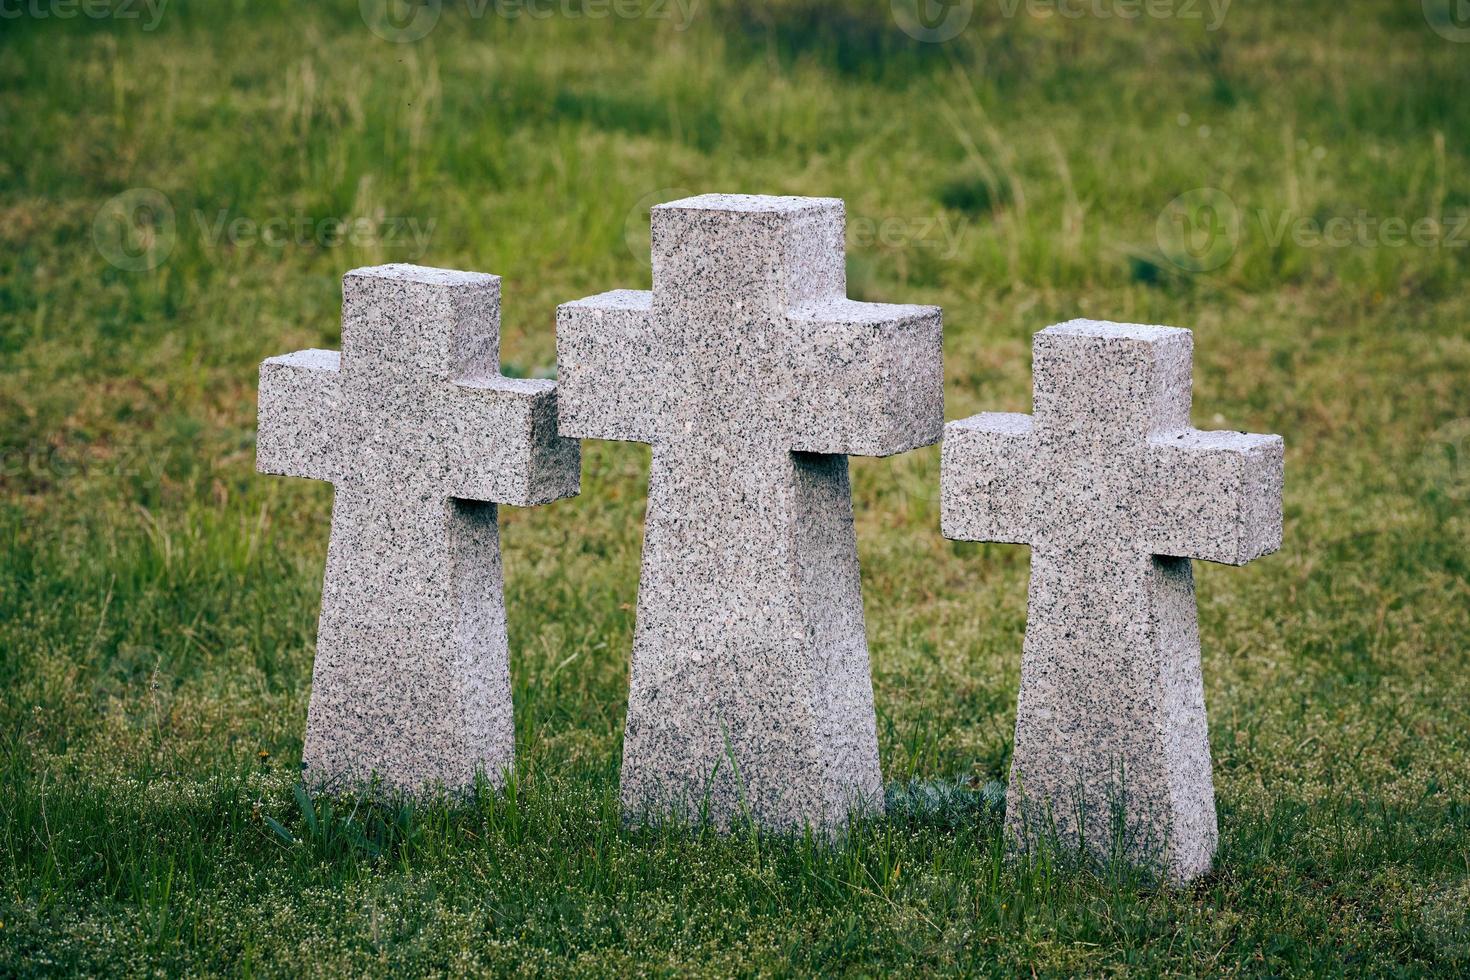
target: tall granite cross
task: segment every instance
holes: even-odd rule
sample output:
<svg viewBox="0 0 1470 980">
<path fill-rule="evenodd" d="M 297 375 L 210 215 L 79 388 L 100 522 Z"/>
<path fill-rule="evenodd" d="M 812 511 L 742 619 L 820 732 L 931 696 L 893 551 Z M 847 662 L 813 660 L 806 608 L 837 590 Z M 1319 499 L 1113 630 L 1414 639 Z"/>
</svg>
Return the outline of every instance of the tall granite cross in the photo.
<svg viewBox="0 0 1470 980">
<path fill-rule="evenodd" d="M 1173 328 L 1076 321 L 1044 329 L 1034 337 L 1034 415 L 983 414 L 948 424 L 942 454 L 942 531 L 947 538 L 1029 544 L 1032 550 L 1029 601 L 1007 818 L 1018 843 L 1051 833 L 1102 855 L 1114 849 L 1181 882 L 1208 870 L 1218 841 L 1190 558 L 1240 565 L 1278 549 L 1282 536 L 1283 443 L 1279 436 L 1197 431 L 1190 426 L 1192 334 Z"/>
<path fill-rule="evenodd" d="M 864 303 L 845 299 L 844 212 L 841 200 L 707 194 L 652 208 L 653 292 L 617 290 L 563 305 L 557 312 L 560 432 L 568 436 L 647 442 L 653 445 L 622 775 L 622 802 L 630 817 L 675 812 L 724 826 L 744 817 L 771 828 L 839 828 L 853 810 L 881 808 L 881 783 L 846 455 L 885 456 L 936 442 L 942 431 L 941 323 L 938 308 Z"/>
<path fill-rule="evenodd" d="M 510 379 L 499 375 L 500 280 L 496 276 L 401 265 L 356 269 L 343 278 L 342 353 L 311 349 L 267 360 L 260 371 L 257 467 L 261 472 L 328 480 L 336 485 L 304 753 L 305 779 L 315 787 L 343 788 L 376 780 L 390 792 L 468 787 L 480 773 L 496 782 L 513 761 L 513 727 L 496 503 L 532 506 L 577 493 L 580 476 L 579 444 L 556 435 L 556 391 L 552 381 Z"/>
</svg>

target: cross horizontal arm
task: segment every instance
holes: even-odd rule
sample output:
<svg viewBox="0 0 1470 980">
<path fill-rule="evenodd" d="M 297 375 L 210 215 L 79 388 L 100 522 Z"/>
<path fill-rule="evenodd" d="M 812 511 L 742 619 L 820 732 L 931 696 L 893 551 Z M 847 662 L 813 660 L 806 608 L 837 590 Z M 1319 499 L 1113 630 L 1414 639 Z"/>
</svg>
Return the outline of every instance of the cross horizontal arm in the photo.
<svg viewBox="0 0 1470 980">
<path fill-rule="evenodd" d="M 652 295 L 649 291 L 615 290 L 564 304 L 557 309 L 557 338 L 560 434 L 567 437 L 653 442 L 658 426 L 658 363 L 673 356 L 655 337 L 655 320 L 652 314 Z"/>
<path fill-rule="evenodd" d="M 263 473 L 331 481 L 336 478 L 338 446 L 337 406 L 340 393 L 339 354 L 334 351 L 310 349 L 266 359 L 262 364 L 259 374 L 257 453 L 257 470 Z"/>
<path fill-rule="evenodd" d="M 1148 449 L 1148 470 L 1152 500 L 1149 548 L 1154 554 L 1240 565 L 1279 549 L 1282 537 L 1283 440 L 1278 436 L 1189 429 L 1152 436 Z"/>
<path fill-rule="evenodd" d="M 793 332 L 792 450 L 862 456 L 887 456 L 938 442 L 943 430 L 942 316 L 938 307 L 868 303 L 837 298 L 792 308 L 787 317 Z"/>
<path fill-rule="evenodd" d="M 457 498 L 531 507 L 578 494 L 580 482 L 580 448 L 576 440 L 557 436 L 557 384 L 551 380 L 517 379 L 493 375 L 456 379 L 453 388 L 451 442 L 448 449 L 448 494 Z"/>
<path fill-rule="evenodd" d="M 943 536 L 951 539 L 1023 544 L 1031 544 L 1035 531 L 1030 504 L 1036 494 L 1031 415 L 1011 413 L 985 413 L 950 423 L 945 427 L 941 466 L 941 520 Z"/>
</svg>

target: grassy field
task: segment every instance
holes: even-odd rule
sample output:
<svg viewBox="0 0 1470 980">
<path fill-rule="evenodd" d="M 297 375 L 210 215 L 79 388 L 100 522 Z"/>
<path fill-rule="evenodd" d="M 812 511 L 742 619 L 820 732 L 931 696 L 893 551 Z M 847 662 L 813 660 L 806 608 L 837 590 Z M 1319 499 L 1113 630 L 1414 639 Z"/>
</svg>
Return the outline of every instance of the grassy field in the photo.
<svg viewBox="0 0 1470 980">
<path fill-rule="evenodd" d="M 947 44 L 913 41 L 884 2 L 542 4 L 534 12 L 447 0 L 435 28 L 416 42 L 384 40 L 349 2 L 131 3 L 100 19 L 42 0 L 0 11 L 0 913 L 0 973 L 328 975 L 398 972 L 625 975 L 907 972 L 1449 974 L 1470 971 L 1470 291 L 1470 44 L 1441 1 L 1216 5 L 1125 1 L 983 3 Z M 1025 548 L 948 543 L 938 535 L 938 448 L 852 466 L 889 813 L 834 847 L 758 835 L 622 829 L 616 792 L 648 456 L 638 445 L 586 443 L 580 498 L 502 515 L 520 771 L 510 790 L 466 804 L 389 808 L 302 798 L 296 791 L 331 487 L 253 474 L 256 365 L 265 355 L 339 342 L 340 275 L 354 266 L 404 260 L 504 275 L 506 372 L 551 372 L 555 304 L 613 287 L 646 287 L 647 205 L 714 190 L 845 197 L 853 297 L 944 306 L 948 417 L 1030 407 L 1029 336 L 1073 315 L 1194 327 L 1197 425 L 1284 433 L 1288 474 L 1284 549 L 1246 568 L 1199 567 L 1200 620 L 1222 839 L 1216 873 L 1184 892 L 1160 891 L 1122 869 L 1003 862 L 993 787 L 1007 773 L 1029 567 Z"/>
</svg>

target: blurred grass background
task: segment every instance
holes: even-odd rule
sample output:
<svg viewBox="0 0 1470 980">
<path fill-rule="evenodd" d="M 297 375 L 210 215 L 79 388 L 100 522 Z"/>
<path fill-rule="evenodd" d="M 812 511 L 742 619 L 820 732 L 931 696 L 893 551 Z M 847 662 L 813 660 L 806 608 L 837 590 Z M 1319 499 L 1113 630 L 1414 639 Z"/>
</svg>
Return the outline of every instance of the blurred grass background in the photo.
<svg viewBox="0 0 1470 980">
<path fill-rule="evenodd" d="M 1470 586 L 1470 302 L 1464 284 L 1470 256 L 1470 52 L 1446 2 L 1409 2 L 974 4 L 963 31 L 943 44 L 915 40 L 902 2 L 544 4 L 530 11 L 446 0 L 426 37 L 394 43 L 367 2 L 115 2 L 96 18 L 46 0 L 0 19 L 0 973 L 352 974 L 375 972 L 657 974 L 852 972 L 1455 973 L 1470 969 Z M 1006 777 L 1025 610 L 1026 550 L 945 542 L 937 532 L 938 449 L 852 464 L 882 752 L 896 810 L 832 850 L 801 841 L 621 829 L 614 805 L 648 454 L 642 446 L 587 442 L 582 496 L 547 508 L 502 511 L 520 768 L 513 792 L 464 805 L 334 812 L 295 795 L 331 489 L 252 473 L 256 364 L 271 353 L 339 343 L 340 274 L 358 265 L 405 260 L 502 274 L 506 373 L 553 371 L 555 304 L 613 287 L 647 287 L 647 206 L 703 191 L 829 195 L 847 200 L 851 296 L 944 306 L 948 417 L 1029 407 L 1031 333 L 1076 315 L 1195 328 L 1197 425 L 1284 433 L 1289 460 L 1284 550 L 1244 569 L 1198 566 L 1203 654 L 1223 839 L 1216 873 L 1185 893 L 1161 893 L 1121 871 L 1004 864 L 994 809 L 974 788 Z M 1200 187 L 1230 214 L 1200 214 L 1209 262 L 1181 253 L 1169 202 Z"/>
</svg>

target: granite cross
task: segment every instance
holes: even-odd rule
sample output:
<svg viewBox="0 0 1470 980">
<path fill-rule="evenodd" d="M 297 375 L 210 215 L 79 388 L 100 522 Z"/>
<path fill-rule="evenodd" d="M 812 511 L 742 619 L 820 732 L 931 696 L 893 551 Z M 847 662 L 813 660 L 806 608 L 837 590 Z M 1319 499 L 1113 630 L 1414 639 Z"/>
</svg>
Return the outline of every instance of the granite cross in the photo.
<svg viewBox="0 0 1470 980">
<path fill-rule="evenodd" d="M 1029 544 L 1032 550 L 1029 604 L 1007 813 L 1015 843 L 1049 833 L 1099 854 L 1120 853 L 1182 882 L 1209 870 L 1217 839 L 1191 558 L 1241 565 L 1280 547 L 1283 443 L 1279 436 L 1197 431 L 1190 426 L 1192 335 L 1185 329 L 1075 321 L 1044 329 L 1034 339 L 1034 414 L 982 414 L 947 425 L 942 453 L 942 531 L 947 538 Z"/>
<path fill-rule="evenodd" d="M 575 494 L 579 485 L 579 446 L 556 435 L 556 385 L 551 381 L 510 379 L 499 375 L 500 280 L 497 276 L 399 265 L 352 270 L 343 279 L 342 353 L 310 349 L 264 361 L 260 373 L 257 467 L 262 472 L 332 481 L 335 493 L 303 761 L 307 783 L 319 788 L 344 788 L 377 782 L 383 790 L 412 792 L 469 787 L 480 774 L 496 783 L 513 761 L 513 730 L 496 503 L 532 506 Z"/>
<path fill-rule="evenodd" d="M 844 212 L 841 200 L 707 194 L 652 208 L 653 292 L 617 290 L 563 305 L 558 311 L 559 432 L 567 436 L 647 442 L 653 444 L 622 775 L 622 799 L 630 818 L 672 812 L 724 826 L 746 818 L 767 827 L 834 830 L 855 810 L 882 808 L 882 792 L 846 455 L 885 456 L 936 442 L 942 431 L 941 323 L 938 308 L 854 302 L 845 297 Z"/>
</svg>

